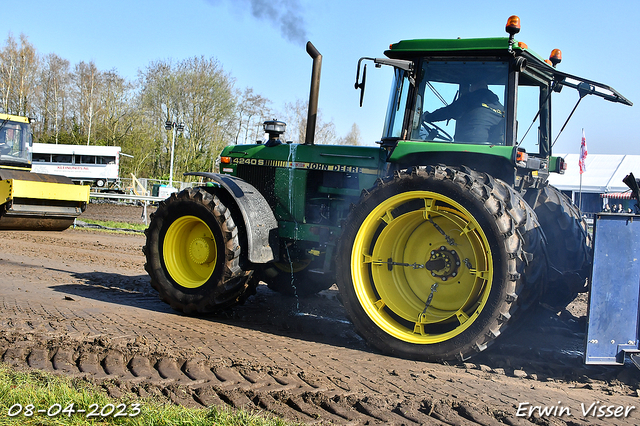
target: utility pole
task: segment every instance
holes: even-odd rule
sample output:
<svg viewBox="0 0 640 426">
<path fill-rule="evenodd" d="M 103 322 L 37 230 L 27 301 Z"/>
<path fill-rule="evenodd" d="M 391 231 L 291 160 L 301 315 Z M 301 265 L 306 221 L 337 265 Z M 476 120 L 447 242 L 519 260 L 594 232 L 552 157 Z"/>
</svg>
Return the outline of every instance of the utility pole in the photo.
<svg viewBox="0 0 640 426">
<path fill-rule="evenodd" d="M 173 134 L 171 146 L 170 169 L 169 186 L 173 189 L 173 183 L 174 161 L 174 157 L 175 141 L 177 132 L 182 132 L 184 129 L 184 123 L 178 123 L 167 120 L 165 124 L 165 130 L 173 130 Z"/>
</svg>

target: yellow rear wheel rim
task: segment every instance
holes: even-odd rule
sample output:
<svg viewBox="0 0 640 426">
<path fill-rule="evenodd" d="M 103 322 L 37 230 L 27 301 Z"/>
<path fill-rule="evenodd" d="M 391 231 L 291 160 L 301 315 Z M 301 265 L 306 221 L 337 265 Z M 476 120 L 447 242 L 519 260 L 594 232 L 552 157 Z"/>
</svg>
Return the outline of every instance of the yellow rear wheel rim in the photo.
<svg viewBox="0 0 640 426">
<path fill-rule="evenodd" d="M 185 288 L 197 288 L 203 285 L 208 281 L 215 269 L 218 255 L 216 241 L 212 231 L 204 221 L 194 216 L 182 216 L 171 224 L 167 230 L 163 244 L 163 258 L 168 272 L 175 282 Z"/>
<path fill-rule="evenodd" d="M 366 314 L 378 327 L 397 339 L 414 344 L 430 344 L 442 342 L 458 336 L 473 324 L 485 306 L 491 290 L 493 275 L 492 253 L 485 233 L 475 217 L 459 203 L 444 195 L 428 191 L 409 191 L 386 199 L 367 215 L 356 235 L 351 258 L 351 269 L 355 293 Z M 421 266 L 434 257 L 434 253 L 447 253 L 451 260 L 458 256 L 459 263 L 445 277 L 433 276 L 433 272 Z M 432 291 L 434 282 L 438 286 Z"/>
</svg>

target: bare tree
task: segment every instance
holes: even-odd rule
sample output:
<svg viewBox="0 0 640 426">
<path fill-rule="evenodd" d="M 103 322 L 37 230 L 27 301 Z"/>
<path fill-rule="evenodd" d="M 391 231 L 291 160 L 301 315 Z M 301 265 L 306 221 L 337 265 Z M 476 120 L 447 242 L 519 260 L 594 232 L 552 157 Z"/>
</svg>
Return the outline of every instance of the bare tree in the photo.
<svg viewBox="0 0 640 426">
<path fill-rule="evenodd" d="M 139 82 L 140 86 L 139 103 L 144 115 L 142 121 L 147 127 L 151 142 L 146 148 L 153 153 L 149 158 L 156 177 L 168 173 L 170 141 L 163 129 L 166 121 L 174 121 L 178 113 L 175 99 L 178 95 L 176 78 L 173 72 L 174 64 L 170 61 L 156 61 L 151 63 L 144 69 L 139 71 Z"/>
<path fill-rule="evenodd" d="M 135 158 L 124 161 L 120 172 L 159 178 L 167 177 L 169 169 L 172 133 L 165 131 L 165 121 L 184 122 L 185 132 L 177 135 L 174 154 L 175 176 L 187 171 L 214 171 L 217 157 L 224 146 L 235 143 L 252 143 L 263 136 L 262 123 L 269 119 L 280 119 L 289 125 L 288 139 L 304 142 L 307 112 L 306 103 L 300 100 L 286 106 L 286 112 L 279 117 L 271 107 L 271 102 L 251 89 L 235 90 L 235 80 L 224 71 L 220 63 L 213 58 L 195 57 L 179 61 L 155 61 L 139 71 L 139 79 L 134 83 L 119 75 L 116 70 L 100 71 L 94 62 L 80 62 L 75 65 L 53 53 L 41 57 L 23 34 L 18 41 L 10 34 L 4 46 L 0 46 L 0 111 L 38 118 L 33 130 L 38 139 L 49 142 L 117 145 Z M 323 122 L 319 114 L 316 130 L 316 140 L 320 143 L 336 143 L 335 125 Z"/>
<path fill-rule="evenodd" d="M 298 99 L 293 103 L 286 103 L 284 116 L 287 127 L 287 134 L 286 139 L 298 143 L 304 143 L 306 136 L 307 117 L 308 109 L 308 102 Z M 315 133 L 315 143 L 322 144 L 332 144 L 336 142 L 336 136 L 335 125 L 331 122 L 324 122 L 322 116 L 321 110 L 318 110 Z"/>
<path fill-rule="evenodd" d="M 242 94 L 238 95 L 240 99 L 237 105 L 237 129 L 234 140 L 234 144 L 243 143 L 252 143 L 261 138 L 263 133 L 262 126 L 265 120 L 269 119 L 274 114 L 269 107 L 270 101 L 260 95 L 254 93 L 252 88 L 246 88 Z"/>
<path fill-rule="evenodd" d="M 90 145 L 93 121 L 96 113 L 100 106 L 97 100 L 99 99 L 102 80 L 102 74 L 97 68 L 94 61 L 87 63 L 83 61 L 75 65 L 74 71 L 72 77 L 74 83 L 76 116 L 75 118 L 79 125 L 85 132 L 87 139 L 87 145 Z"/>
<path fill-rule="evenodd" d="M 41 113 L 42 117 L 41 134 L 49 134 L 52 130 L 56 145 L 59 141 L 60 133 L 66 119 L 66 110 L 68 101 L 70 86 L 70 82 L 69 61 L 61 58 L 55 54 L 51 53 L 44 58 L 43 64 L 40 74 L 40 92 L 41 96 L 40 103 Z"/>
<path fill-rule="evenodd" d="M 345 137 L 337 139 L 337 144 L 342 145 L 348 145 L 355 146 L 362 145 L 362 142 L 360 130 L 357 124 L 353 123 L 350 131 Z"/>
<path fill-rule="evenodd" d="M 5 46 L 0 53 L 0 88 L 2 92 L 1 102 L 0 106 L 5 112 L 25 116 L 27 116 L 33 112 L 34 107 L 32 103 L 36 92 L 36 83 L 39 63 L 39 59 L 35 49 L 24 34 L 20 34 L 20 44 L 18 44 L 10 33 Z"/>
<path fill-rule="evenodd" d="M 98 126 L 97 130 L 101 139 L 105 141 L 107 145 L 114 146 L 122 145 L 123 141 L 127 134 L 132 131 L 137 116 L 134 106 L 134 85 L 119 75 L 116 70 L 113 70 L 102 73 L 102 86 L 101 95 L 98 101 L 100 105 L 99 110 L 99 114 L 97 114 Z"/>
</svg>

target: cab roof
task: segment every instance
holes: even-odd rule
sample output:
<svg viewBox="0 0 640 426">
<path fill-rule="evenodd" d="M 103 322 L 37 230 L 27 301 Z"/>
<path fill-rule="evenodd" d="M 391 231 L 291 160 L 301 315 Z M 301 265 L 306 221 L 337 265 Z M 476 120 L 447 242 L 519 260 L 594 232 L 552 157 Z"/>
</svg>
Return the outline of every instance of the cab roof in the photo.
<svg viewBox="0 0 640 426">
<path fill-rule="evenodd" d="M 28 123 L 30 122 L 29 118 L 21 116 L 12 115 L 8 114 L 0 113 L 0 121 L 11 121 L 24 123 Z"/>
<path fill-rule="evenodd" d="M 564 85 L 577 89 L 582 94 L 594 94 L 610 101 L 632 106 L 632 102 L 611 87 L 597 82 L 560 71 L 548 63 L 539 55 L 527 47 L 527 45 L 514 40 L 510 48 L 510 39 L 506 37 L 497 37 L 495 38 L 444 39 L 423 39 L 403 40 L 390 45 L 390 49 L 384 52 L 387 57 L 394 59 L 408 59 L 416 57 L 433 56 L 437 57 L 484 56 L 492 56 L 505 58 L 515 56 L 522 56 L 527 59 L 528 66 L 534 68 L 547 77 L 550 81 L 554 81 L 559 85 Z"/>
<path fill-rule="evenodd" d="M 504 53 L 508 53 L 509 39 L 505 37 L 498 38 L 481 38 L 459 39 L 424 39 L 404 40 L 390 45 L 390 49 L 385 52 L 388 57 L 395 58 L 400 56 L 405 57 L 410 54 L 427 53 L 448 53 L 464 51 L 487 51 L 491 50 L 496 51 L 502 50 Z"/>
</svg>

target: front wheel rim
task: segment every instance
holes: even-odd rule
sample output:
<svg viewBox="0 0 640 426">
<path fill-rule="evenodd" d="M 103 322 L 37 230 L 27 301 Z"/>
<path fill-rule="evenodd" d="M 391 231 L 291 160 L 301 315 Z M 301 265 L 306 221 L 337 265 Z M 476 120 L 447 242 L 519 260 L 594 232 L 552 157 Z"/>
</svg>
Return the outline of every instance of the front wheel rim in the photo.
<svg viewBox="0 0 640 426">
<path fill-rule="evenodd" d="M 215 270 L 218 254 L 215 236 L 207 224 L 200 218 L 193 216 L 183 216 L 174 221 L 167 230 L 163 244 L 163 258 L 167 271 L 173 280 L 179 285 L 186 288 L 198 288 L 207 282 Z"/>
<path fill-rule="evenodd" d="M 365 218 L 355 237 L 351 260 L 351 271 L 355 293 L 363 310 L 376 326 L 395 338 L 412 344 L 430 344 L 442 342 L 458 336 L 472 325 L 485 307 L 491 291 L 494 272 L 492 254 L 486 235 L 476 218 L 459 203 L 444 195 L 428 191 L 409 191 L 386 199 L 374 208 Z M 427 262 L 446 256 L 449 267 L 434 271 L 433 263 Z M 431 270 L 425 268 L 424 264 L 430 265 Z"/>
</svg>

